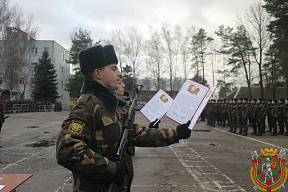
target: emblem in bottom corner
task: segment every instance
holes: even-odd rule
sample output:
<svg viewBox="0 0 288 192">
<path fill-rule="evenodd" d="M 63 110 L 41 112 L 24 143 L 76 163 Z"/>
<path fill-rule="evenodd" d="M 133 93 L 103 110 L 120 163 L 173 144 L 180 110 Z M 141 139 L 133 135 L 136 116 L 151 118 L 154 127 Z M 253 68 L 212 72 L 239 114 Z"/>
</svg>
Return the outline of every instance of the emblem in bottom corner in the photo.
<svg viewBox="0 0 288 192">
<path fill-rule="evenodd" d="M 281 188 L 281 187 L 285 188 L 285 186 L 284 185 L 287 179 L 287 168 L 283 164 L 287 161 L 283 159 L 283 155 L 287 154 L 286 153 L 285 150 L 280 150 L 279 155 L 277 149 L 273 150 L 275 149 L 270 148 L 268 151 L 267 147 L 265 150 L 261 149 L 261 153 L 262 154 L 258 155 L 256 150 L 251 153 L 252 155 L 252 161 L 254 164 L 250 171 L 250 175 L 253 182 L 255 186 L 253 187 L 255 190 L 260 189 L 260 190 L 268 192 L 275 191 Z"/>
</svg>

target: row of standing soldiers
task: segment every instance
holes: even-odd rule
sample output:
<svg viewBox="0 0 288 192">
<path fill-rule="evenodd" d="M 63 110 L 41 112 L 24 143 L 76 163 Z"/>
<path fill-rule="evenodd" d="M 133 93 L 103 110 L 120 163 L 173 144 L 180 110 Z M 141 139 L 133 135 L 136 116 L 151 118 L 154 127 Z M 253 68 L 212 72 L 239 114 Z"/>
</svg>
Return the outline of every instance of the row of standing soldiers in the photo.
<svg viewBox="0 0 288 192">
<path fill-rule="evenodd" d="M 270 100 L 266 103 L 265 99 L 255 99 L 249 100 L 246 98 L 242 99 L 242 98 L 237 99 L 236 98 L 228 100 L 217 100 L 212 99 L 210 100 L 201 116 L 202 120 L 207 119 L 207 124 L 215 128 L 215 124 L 225 127 L 226 125 L 230 126 L 229 132 L 237 133 L 244 136 L 247 136 L 248 128 L 250 125 L 253 129 L 253 132 L 251 134 L 262 136 L 262 134 L 266 132 L 266 122 L 268 122 L 268 128 L 267 132 L 271 132 L 272 137 L 278 135 L 276 134 L 288 136 L 288 97 L 286 100 L 282 99 L 276 100 L 277 99 Z M 286 131 L 284 130 L 286 127 Z"/>
</svg>

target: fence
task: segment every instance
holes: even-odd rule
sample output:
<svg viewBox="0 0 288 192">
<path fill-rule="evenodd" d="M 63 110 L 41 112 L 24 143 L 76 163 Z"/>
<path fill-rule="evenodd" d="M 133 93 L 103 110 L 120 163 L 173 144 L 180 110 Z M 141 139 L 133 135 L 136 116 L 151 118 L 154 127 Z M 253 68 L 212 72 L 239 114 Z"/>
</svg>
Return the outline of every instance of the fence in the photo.
<svg viewBox="0 0 288 192">
<path fill-rule="evenodd" d="M 55 108 L 51 105 L 44 105 L 28 104 L 13 104 L 9 105 L 5 105 L 4 112 L 5 113 L 14 113 L 31 112 L 44 112 L 51 111 Z"/>
</svg>

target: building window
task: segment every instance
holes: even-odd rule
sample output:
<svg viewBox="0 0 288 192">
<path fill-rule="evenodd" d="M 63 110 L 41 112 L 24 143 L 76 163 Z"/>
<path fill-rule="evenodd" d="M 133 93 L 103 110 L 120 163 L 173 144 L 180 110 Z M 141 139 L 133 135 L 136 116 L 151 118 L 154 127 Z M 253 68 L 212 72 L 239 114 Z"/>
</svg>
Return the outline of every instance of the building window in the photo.
<svg viewBox="0 0 288 192">
<path fill-rule="evenodd" d="M 62 54 L 62 60 L 65 60 L 65 56 L 66 55 Z"/>
<path fill-rule="evenodd" d="M 32 53 L 33 55 L 37 55 L 38 51 L 38 49 L 39 48 L 36 47 L 32 48 Z"/>
<path fill-rule="evenodd" d="M 61 84 L 62 89 L 64 87 L 64 83 L 62 79 Z"/>
<path fill-rule="evenodd" d="M 61 67 L 61 71 L 63 75 L 64 73 L 64 67 Z"/>
<path fill-rule="evenodd" d="M 24 79 L 20 79 L 19 82 L 19 84 L 24 84 Z"/>
<path fill-rule="evenodd" d="M 2 80 L 3 81 L 1 77 L 0 79 L 0 84 L 2 84 Z"/>
</svg>

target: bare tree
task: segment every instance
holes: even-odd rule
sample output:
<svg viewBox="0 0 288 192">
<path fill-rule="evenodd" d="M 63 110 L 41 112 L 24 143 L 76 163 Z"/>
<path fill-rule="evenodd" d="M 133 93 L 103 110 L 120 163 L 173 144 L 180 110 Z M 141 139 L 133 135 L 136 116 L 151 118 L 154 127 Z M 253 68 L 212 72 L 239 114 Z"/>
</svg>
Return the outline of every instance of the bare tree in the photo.
<svg viewBox="0 0 288 192">
<path fill-rule="evenodd" d="M 151 28 L 150 29 L 151 33 L 150 37 L 146 42 L 145 51 L 146 49 L 147 60 L 147 64 L 148 70 L 151 70 L 154 81 L 154 84 L 156 88 L 156 90 L 160 89 L 161 71 L 162 73 L 161 67 L 163 63 L 163 58 L 162 49 L 163 45 L 162 44 L 161 35 L 156 31 Z"/>
<path fill-rule="evenodd" d="M 161 31 L 161 35 L 163 39 L 163 50 L 166 60 L 168 64 L 169 72 L 170 93 L 171 97 L 174 89 L 173 81 L 175 76 L 174 74 L 175 72 L 175 68 L 177 65 L 177 60 L 179 49 L 179 45 L 180 45 L 179 40 L 180 32 L 179 28 L 176 27 L 176 31 L 172 32 L 169 25 L 166 23 L 165 22 L 162 26 Z"/>
<path fill-rule="evenodd" d="M 120 29 L 116 30 L 113 30 L 112 33 L 111 42 L 113 45 L 118 56 L 119 63 L 121 71 L 123 71 L 123 61 L 122 57 L 123 59 L 124 49 L 124 35 Z"/>
<path fill-rule="evenodd" d="M 260 81 L 259 81 L 261 93 L 261 97 L 264 97 L 263 77 L 262 73 L 263 63 L 263 58 L 265 51 L 268 47 L 271 41 L 270 34 L 267 30 L 267 27 L 271 18 L 269 15 L 262 6 L 260 0 L 259 0 L 253 4 L 246 13 L 245 18 L 247 22 L 252 29 L 250 33 L 250 37 L 254 44 L 256 44 L 256 48 L 253 52 L 253 56 L 258 66 L 259 71 L 259 75 Z"/>
<path fill-rule="evenodd" d="M 137 76 L 136 72 L 138 67 L 140 63 L 140 52 L 142 49 L 142 39 L 143 39 L 141 30 L 140 30 L 135 27 L 130 27 L 125 31 L 124 36 L 125 34 L 125 41 L 123 42 L 124 48 L 124 52 L 127 59 L 127 63 L 132 67 L 133 83 L 133 87 L 135 87 L 136 83 Z"/>
<path fill-rule="evenodd" d="M 2 65 L 1 76 L 4 80 L 4 87 L 10 90 L 10 94 L 12 94 L 12 90 L 19 88 L 19 83 L 23 84 L 22 98 L 25 94 L 26 85 L 28 82 L 28 74 L 30 69 L 29 57 L 32 48 L 34 44 L 37 32 L 37 28 L 32 25 L 33 16 L 31 15 L 23 19 L 23 14 L 20 8 L 16 6 L 10 7 L 8 0 L 1 0 L 0 17 L 1 40 L 3 44 L 1 51 L 1 56 L 2 60 L 1 65 Z"/>
<path fill-rule="evenodd" d="M 182 58 L 182 63 L 184 71 L 184 78 L 186 79 L 188 76 L 187 66 L 188 62 L 190 59 L 189 54 L 190 56 L 189 43 L 187 42 L 191 42 L 191 34 L 193 30 L 195 33 L 195 27 L 190 28 L 192 29 L 187 29 L 187 31 L 182 40 L 181 45 L 181 50 L 180 54 Z"/>
</svg>

